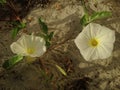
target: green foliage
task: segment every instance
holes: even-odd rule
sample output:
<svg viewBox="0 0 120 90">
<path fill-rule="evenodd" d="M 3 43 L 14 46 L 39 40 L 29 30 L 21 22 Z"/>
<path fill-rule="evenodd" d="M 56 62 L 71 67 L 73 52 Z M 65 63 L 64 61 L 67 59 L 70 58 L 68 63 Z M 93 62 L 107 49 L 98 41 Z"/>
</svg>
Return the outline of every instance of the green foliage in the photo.
<svg viewBox="0 0 120 90">
<path fill-rule="evenodd" d="M 48 28 L 46 24 L 40 19 L 42 18 L 39 18 L 39 22 L 42 32 L 46 34 L 48 33 Z"/>
<path fill-rule="evenodd" d="M 3 64 L 3 68 L 8 69 L 9 69 L 15 65 L 16 64 L 23 59 L 23 56 L 17 55 L 13 56 L 10 60 L 5 61 Z"/>
<path fill-rule="evenodd" d="M 2 5 L 6 3 L 6 0 L 0 0 L 0 4 L 2 4 Z"/>
<path fill-rule="evenodd" d="M 46 47 L 49 48 L 51 44 L 47 39 L 46 42 Z"/>
<path fill-rule="evenodd" d="M 93 21 L 99 19 L 108 17 L 112 15 L 112 13 L 111 12 L 103 11 L 101 12 L 95 12 L 90 16 L 90 20 Z"/>
<path fill-rule="evenodd" d="M 84 26 L 88 24 L 89 18 L 88 14 L 86 14 L 81 18 L 80 22 L 82 26 Z"/>
<path fill-rule="evenodd" d="M 12 38 L 14 39 L 17 35 L 20 30 L 26 27 L 26 24 L 22 22 L 16 21 L 14 22 L 12 22 L 12 24 L 14 27 L 12 30 Z"/>
<path fill-rule="evenodd" d="M 46 42 L 46 46 L 49 47 L 50 47 L 51 43 L 50 42 L 52 38 L 54 33 L 52 32 L 49 33 L 51 34 L 48 34 L 44 37 Z"/>
<path fill-rule="evenodd" d="M 50 34 L 48 36 L 49 41 L 52 39 L 54 32 L 50 32 Z"/>
<path fill-rule="evenodd" d="M 112 13 L 107 11 L 103 11 L 101 12 L 94 12 L 91 16 L 87 14 L 86 14 L 82 17 L 81 21 L 80 21 L 83 26 L 85 26 L 90 23 L 98 19 L 100 19 L 108 17 L 112 15 Z"/>
<path fill-rule="evenodd" d="M 51 44 L 50 42 L 53 36 L 54 32 L 52 32 L 48 33 L 48 28 L 46 24 L 40 19 L 42 18 L 39 18 L 39 22 L 41 30 L 42 30 L 42 34 L 40 36 L 44 38 L 46 42 L 46 47 L 49 48 Z"/>
</svg>

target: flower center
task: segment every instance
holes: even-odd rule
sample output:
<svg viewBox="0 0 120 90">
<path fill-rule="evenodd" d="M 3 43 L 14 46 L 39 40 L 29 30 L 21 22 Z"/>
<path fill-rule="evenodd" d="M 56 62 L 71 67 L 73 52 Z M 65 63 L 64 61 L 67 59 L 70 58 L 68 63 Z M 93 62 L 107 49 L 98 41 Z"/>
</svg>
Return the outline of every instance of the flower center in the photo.
<svg viewBox="0 0 120 90">
<path fill-rule="evenodd" d="M 94 47 L 96 47 L 98 44 L 98 40 L 94 39 L 91 39 L 90 41 L 90 45 Z"/>
<path fill-rule="evenodd" d="M 35 50 L 32 48 L 28 48 L 27 51 L 28 54 L 33 54 Z"/>
</svg>

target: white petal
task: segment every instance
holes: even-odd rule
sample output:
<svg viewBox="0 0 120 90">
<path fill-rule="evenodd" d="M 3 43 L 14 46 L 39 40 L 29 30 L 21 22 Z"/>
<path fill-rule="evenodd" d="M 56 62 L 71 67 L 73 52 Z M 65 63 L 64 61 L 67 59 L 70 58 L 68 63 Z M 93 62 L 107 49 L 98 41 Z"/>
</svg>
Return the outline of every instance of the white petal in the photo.
<svg viewBox="0 0 120 90">
<path fill-rule="evenodd" d="M 99 53 L 97 48 L 89 47 L 83 50 L 80 50 L 80 51 L 82 55 L 86 61 L 90 61 L 98 59 L 101 59 L 101 55 L 100 54 L 102 53 Z"/>
<path fill-rule="evenodd" d="M 87 61 L 91 59 L 91 55 L 92 56 L 94 52 L 93 53 L 94 49 L 93 47 L 90 47 L 89 42 L 89 37 L 85 35 L 86 34 L 81 32 L 77 37 L 75 40 L 75 43 L 78 48 L 79 49 L 81 53 L 85 60 L 86 58 Z"/>
<path fill-rule="evenodd" d="M 27 48 L 26 35 L 27 34 L 25 34 L 21 36 L 16 42 L 20 44 L 20 46 L 24 48 L 25 50 Z"/>
<path fill-rule="evenodd" d="M 28 48 L 33 47 L 33 44 L 35 43 L 32 42 L 33 38 L 31 35 L 24 35 L 24 40 L 26 44 L 27 49 Z"/>
<path fill-rule="evenodd" d="M 82 50 L 82 48 L 80 51 L 82 55 L 86 61 L 89 61 L 94 58 L 91 57 L 94 57 L 94 53 L 95 49 L 90 47 L 87 48 Z"/>
<path fill-rule="evenodd" d="M 93 60 L 100 59 L 100 56 L 97 48 L 95 48 L 93 54 L 91 55 L 91 59 L 88 61 L 92 60 L 91 61 Z"/>
<path fill-rule="evenodd" d="M 96 37 L 99 33 L 101 26 L 101 25 L 93 23 L 88 24 L 83 30 L 82 33 L 86 33 L 84 34 L 86 35 L 90 38 L 92 38 Z"/>
<path fill-rule="evenodd" d="M 11 44 L 10 47 L 13 53 L 18 54 L 25 56 L 27 55 L 24 48 L 22 47 L 21 46 L 19 43 L 15 42 Z"/>
<path fill-rule="evenodd" d="M 111 30 L 107 29 L 105 29 L 102 31 L 101 32 L 98 37 L 102 44 L 103 43 L 109 43 L 113 44 L 115 41 L 115 32 Z"/>
<path fill-rule="evenodd" d="M 108 58 L 111 54 L 113 49 L 113 45 L 115 41 L 115 32 L 106 27 L 102 26 L 98 24 L 92 23 L 91 23 L 87 25 L 83 30 L 77 37 L 75 40 L 75 43 L 78 48 L 79 49 L 81 53 L 85 60 L 86 59 L 88 61 L 98 59 L 103 59 Z M 94 38 L 98 39 L 99 42 L 97 47 L 92 47 L 89 45 L 89 41 Z"/>
<path fill-rule="evenodd" d="M 113 48 L 113 44 L 109 43 L 106 43 L 102 44 L 102 45 L 98 47 L 98 51 L 100 56 L 100 59 L 104 59 L 110 57 L 111 53 L 112 55 Z"/>
<path fill-rule="evenodd" d="M 30 55 L 33 57 L 39 57 L 45 53 L 46 52 L 46 48 L 44 39 L 40 37 L 35 37 L 34 43 L 35 51 L 33 54 Z"/>
<path fill-rule="evenodd" d="M 76 46 L 80 49 L 85 49 L 89 47 L 88 41 L 89 43 L 89 37 L 84 34 L 85 33 L 80 33 L 75 40 L 75 42 Z"/>
<path fill-rule="evenodd" d="M 23 34 L 18 40 L 17 42 L 20 42 L 21 45 L 25 47 L 23 48 L 27 48 L 25 49 L 32 47 L 34 47 L 34 40 L 35 36 L 31 35 Z"/>
<path fill-rule="evenodd" d="M 23 56 L 39 57 L 39 56 L 43 55 L 43 54 L 46 50 L 45 42 L 43 38 L 32 35 L 29 35 L 23 34 L 17 41 L 11 44 L 11 46 L 10 46 L 13 53 L 22 55 Z M 33 52 L 33 54 L 28 53 L 27 51 L 28 49 L 32 49 L 36 52 Z"/>
</svg>

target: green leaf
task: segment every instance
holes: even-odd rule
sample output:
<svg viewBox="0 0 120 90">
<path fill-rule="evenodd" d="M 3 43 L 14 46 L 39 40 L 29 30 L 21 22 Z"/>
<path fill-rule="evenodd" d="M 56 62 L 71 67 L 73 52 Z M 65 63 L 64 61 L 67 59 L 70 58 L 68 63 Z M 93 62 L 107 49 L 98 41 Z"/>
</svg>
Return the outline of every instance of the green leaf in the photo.
<svg viewBox="0 0 120 90">
<path fill-rule="evenodd" d="M 22 22 L 14 21 L 16 22 L 12 22 L 12 24 L 14 27 L 12 30 L 12 38 L 14 39 L 17 35 L 19 31 L 20 30 L 26 27 L 26 24 Z"/>
<path fill-rule="evenodd" d="M 46 42 L 45 45 L 48 49 L 49 48 L 51 44 L 50 45 L 49 36 L 44 34 L 40 34 L 40 38 L 41 36 L 45 41 Z"/>
<path fill-rule="evenodd" d="M 26 24 L 21 22 L 18 24 L 18 28 L 21 29 L 25 28 L 26 26 Z"/>
<path fill-rule="evenodd" d="M 45 41 L 49 41 L 49 35 L 45 35 L 44 37 Z"/>
<path fill-rule="evenodd" d="M 39 18 L 39 22 L 42 32 L 40 35 L 42 37 L 43 37 L 46 42 L 46 47 L 49 48 L 51 44 L 50 42 L 53 36 L 54 32 L 52 32 L 48 33 L 48 28 L 46 24 L 40 19 L 42 18 Z"/>
<path fill-rule="evenodd" d="M 3 68 L 8 69 L 12 67 L 24 58 L 22 57 L 24 56 L 17 55 L 13 56 L 10 60 L 8 60 L 3 63 Z"/>
<path fill-rule="evenodd" d="M 46 24 L 40 19 L 42 18 L 39 18 L 39 23 L 41 28 L 43 32 L 43 33 L 47 34 L 48 32 L 48 28 Z"/>
<path fill-rule="evenodd" d="M 12 38 L 14 39 L 17 35 L 17 34 L 19 31 L 19 29 L 17 28 L 13 28 L 12 31 Z"/>
<path fill-rule="evenodd" d="M 87 14 L 86 14 L 82 17 L 80 23 L 81 21 L 81 25 L 85 26 L 93 21 L 95 21 L 95 20 L 104 18 L 108 17 L 112 15 L 112 13 L 107 11 L 104 11 L 100 12 L 95 12 L 90 16 Z"/>
<path fill-rule="evenodd" d="M 112 13 L 107 11 L 103 11 L 101 12 L 97 12 L 93 13 L 90 17 L 90 22 L 94 21 L 95 20 L 104 18 L 108 17 L 112 15 Z"/>
<path fill-rule="evenodd" d="M 53 36 L 54 32 L 49 33 L 51 34 L 40 34 L 40 37 L 44 38 L 45 41 L 51 41 L 51 40 Z"/>
<path fill-rule="evenodd" d="M 49 37 L 49 40 L 51 40 L 53 36 L 54 32 L 51 32 L 48 37 Z"/>
<path fill-rule="evenodd" d="M 85 14 L 81 19 L 80 21 L 81 25 L 85 26 L 86 25 L 88 24 L 89 19 L 89 15 L 87 14 Z"/>
<path fill-rule="evenodd" d="M 60 66 L 56 65 L 55 65 L 60 72 L 65 76 L 67 76 L 67 74 Z"/>
<path fill-rule="evenodd" d="M 46 41 L 46 47 L 49 48 L 51 44 L 50 43 L 49 41 Z"/>
</svg>

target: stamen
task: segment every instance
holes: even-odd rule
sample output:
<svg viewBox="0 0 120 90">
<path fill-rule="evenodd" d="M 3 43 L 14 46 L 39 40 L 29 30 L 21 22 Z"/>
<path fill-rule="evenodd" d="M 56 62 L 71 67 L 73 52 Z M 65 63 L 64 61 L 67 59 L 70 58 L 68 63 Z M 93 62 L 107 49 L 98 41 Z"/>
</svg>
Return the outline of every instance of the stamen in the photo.
<svg viewBox="0 0 120 90">
<path fill-rule="evenodd" d="M 33 54 L 35 50 L 32 48 L 28 48 L 27 51 L 28 54 Z"/>
<path fill-rule="evenodd" d="M 98 44 L 98 40 L 96 39 L 91 39 L 90 41 L 90 45 L 94 47 L 96 47 Z"/>
</svg>

